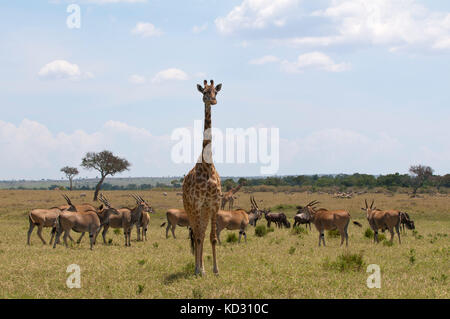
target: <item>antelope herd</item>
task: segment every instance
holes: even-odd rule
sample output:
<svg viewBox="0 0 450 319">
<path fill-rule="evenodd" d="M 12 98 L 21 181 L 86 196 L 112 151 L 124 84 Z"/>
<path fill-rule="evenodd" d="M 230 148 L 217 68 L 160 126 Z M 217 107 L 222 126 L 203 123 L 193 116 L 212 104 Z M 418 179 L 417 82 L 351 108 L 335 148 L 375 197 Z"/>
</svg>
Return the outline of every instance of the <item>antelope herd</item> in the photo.
<svg viewBox="0 0 450 319">
<path fill-rule="evenodd" d="M 50 243 L 55 248 L 59 241 L 62 234 L 65 246 L 68 246 L 67 238 L 74 242 L 70 231 L 82 233 L 76 243 L 80 243 L 85 233 L 89 233 L 90 249 L 94 247 L 98 234 L 102 231 L 103 243 L 107 245 L 106 236 L 109 228 L 118 229 L 123 229 L 125 246 L 131 246 L 131 229 L 136 226 L 137 236 L 137 241 L 146 241 L 148 228 L 151 214 L 155 213 L 151 205 L 140 196 L 134 194 L 130 195 L 136 202 L 135 207 L 113 207 L 109 201 L 104 195 L 100 193 L 99 200 L 102 204 L 97 208 L 87 203 L 74 205 L 68 196 L 62 195 L 68 204 L 46 209 L 33 209 L 28 213 L 29 226 L 27 237 L 27 244 L 30 245 L 33 228 L 38 227 L 37 234 L 44 245 L 46 242 L 42 235 L 43 228 L 52 228 Z M 239 208 L 232 210 L 218 210 L 216 225 L 218 241 L 221 245 L 220 234 L 223 229 L 239 231 L 239 243 L 243 235 L 246 242 L 247 240 L 246 230 L 249 224 L 255 227 L 258 221 L 264 217 L 269 228 L 273 222 L 278 228 L 288 228 L 292 226 L 283 212 L 273 212 L 269 209 L 260 209 L 254 197 L 250 196 L 250 210 Z M 345 210 L 330 210 L 323 208 L 317 208 L 319 202 L 315 200 L 303 206 L 297 206 L 297 212 L 294 218 L 293 228 L 302 225 L 311 229 L 311 222 L 319 233 L 319 246 L 325 245 L 324 230 L 338 230 L 341 237 L 341 246 L 345 242 L 348 247 L 348 229 L 351 219 L 349 212 Z M 388 230 L 391 235 L 391 243 L 396 233 L 401 244 L 400 231 L 413 230 L 415 226 L 408 213 L 397 210 L 382 210 L 374 206 L 374 201 L 369 205 L 365 199 L 365 206 L 361 209 L 366 212 L 366 218 L 370 227 L 374 233 L 374 242 L 379 243 L 378 232 Z M 161 228 L 166 225 L 166 238 L 169 238 L 169 228 L 175 240 L 175 226 L 191 228 L 188 216 L 184 209 L 167 209 L 166 214 L 167 221 L 161 224 Z M 362 227 L 361 223 L 353 221 L 354 226 Z"/>
</svg>

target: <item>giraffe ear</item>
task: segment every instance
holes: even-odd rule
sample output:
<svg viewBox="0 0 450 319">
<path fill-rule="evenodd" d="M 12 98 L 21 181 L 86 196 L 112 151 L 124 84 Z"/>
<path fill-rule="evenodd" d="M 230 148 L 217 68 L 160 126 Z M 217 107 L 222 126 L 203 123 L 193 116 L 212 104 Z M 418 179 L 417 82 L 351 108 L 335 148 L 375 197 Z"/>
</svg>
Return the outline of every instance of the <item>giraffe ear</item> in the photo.
<svg viewBox="0 0 450 319">
<path fill-rule="evenodd" d="M 204 90 L 201 85 L 197 84 L 197 88 L 199 92 L 203 93 Z"/>
<path fill-rule="evenodd" d="M 215 87 L 216 92 L 219 92 L 221 90 L 222 84 L 221 83 L 219 84 Z"/>
</svg>

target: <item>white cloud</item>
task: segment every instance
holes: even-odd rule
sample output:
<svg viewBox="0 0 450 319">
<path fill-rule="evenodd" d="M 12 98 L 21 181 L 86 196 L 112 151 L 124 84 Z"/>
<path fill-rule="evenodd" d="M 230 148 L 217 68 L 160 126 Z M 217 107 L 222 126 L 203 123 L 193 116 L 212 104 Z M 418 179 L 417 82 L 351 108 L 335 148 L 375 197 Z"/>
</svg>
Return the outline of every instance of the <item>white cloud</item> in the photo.
<svg viewBox="0 0 450 319">
<path fill-rule="evenodd" d="M 146 78 L 144 76 L 136 74 L 133 74 L 129 76 L 128 80 L 130 83 L 137 84 L 144 84 L 146 82 Z"/>
<path fill-rule="evenodd" d="M 160 36 L 163 34 L 162 30 L 155 27 L 152 23 L 144 22 L 138 22 L 136 26 L 131 30 L 132 34 L 139 35 L 143 37 L 151 37 Z"/>
<path fill-rule="evenodd" d="M 192 29 L 193 32 L 196 33 L 200 33 L 206 30 L 208 26 L 208 24 L 206 23 L 200 26 L 194 26 Z"/>
<path fill-rule="evenodd" d="M 387 46 L 391 52 L 408 48 L 424 48 L 432 50 L 450 49 L 450 13 L 432 11 L 420 4 L 415 0 L 373 0 L 369 1 L 361 0 L 333 0 L 331 5 L 326 9 L 313 12 L 312 16 L 327 18 L 331 23 L 335 33 L 322 36 L 296 37 L 285 41 L 290 44 L 300 46 L 326 46 L 340 44 L 359 44 Z"/>
<path fill-rule="evenodd" d="M 157 83 L 162 82 L 168 80 L 186 80 L 188 79 L 188 75 L 183 71 L 179 69 L 175 68 L 168 68 L 170 69 L 163 70 L 159 72 L 153 77 L 152 82 Z"/>
<path fill-rule="evenodd" d="M 312 52 L 303 54 L 298 56 L 297 61 L 293 62 L 286 61 L 286 60 L 281 63 L 283 70 L 290 73 L 300 73 L 308 69 L 316 69 L 331 72 L 340 72 L 345 71 L 350 69 L 350 63 L 335 63 L 330 57 L 325 54 L 321 52 Z"/>
<path fill-rule="evenodd" d="M 158 175 L 171 171 L 170 153 L 171 141 L 169 136 L 154 136 L 147 129 L 134 127 L 128 124 L 117 121 L 108 121 L 94 133 L 88 133 L 82 130 L 77 130 L 70 133 L 61 132 L 53 133 L 44 125 L 35 121 L 25 119 L 17 126 L 0 120 L 0 148 L 5 156 L 0 156 L 0 164 L 3 168 L 0 179 L 43 178 L 56 178 L 61 175 L 59 169 L 64 166 L 69 165 L 79 167 L 82 157 L 89 151 L 97 152 L 106 149 L 110 150 L 122 157 L 127 158 L 132 164 L 132 169 L 139 174 L 146 175 Z M 96 176 L 96 172 L 83 171 L 80 176 Z"/>
<path fill-rule="evenodd" d="M 251 64 L 258 65 L 260 65 L 270 63 L 278 62 L 279 60 L 280 59 L 275 56 L 269 55 L 267 55 L 260 58 L 254 59 L 248 62 Z"/>
<path fill-rule="evenodd" d="M 93 74 L 90 72 L 85 72 L 83 73 L 77 64 L 73 64 L 65 60 L 55 60 L 43 66 L 38 73 L 39 77 L 47 79 L 60 79 L 79 80 L 83 78 L 94 78 Z"/>
<path fill-rule="evenodd" d="M 224 34 L 230 34 L 241 29 L 261 29 L 271 25 L 279 27 L 283 26 L 292 10 L 296 8 L 300 0 L 280 0 L 276 1 L 270 0 L 244 0 L 241 4 L 235 7 L 224 17 L 218 17 L 215 21 L 216 26 L 219 31 Z"/>
</svg>

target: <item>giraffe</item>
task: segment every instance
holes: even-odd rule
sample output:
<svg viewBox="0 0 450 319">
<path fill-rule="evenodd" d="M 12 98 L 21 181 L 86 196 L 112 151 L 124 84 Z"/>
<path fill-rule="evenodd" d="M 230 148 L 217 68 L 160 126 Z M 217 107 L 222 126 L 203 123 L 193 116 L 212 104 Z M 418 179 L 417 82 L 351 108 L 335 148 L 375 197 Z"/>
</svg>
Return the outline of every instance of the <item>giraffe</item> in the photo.
<svg viewBox="0 0 450 319">
<path fill-rule="evenodd" d="M 227 202 L 229 203 L 229 210 L 232 210 L 234 201 L 234 199 L 233 195 L 239 191 L 242 186 L 242 184 L 239 184 L 239 185 L 231 189 L 227 192 L 223 194 L 221 204 L 221 210 L 224 210 Z"/>
<path fill-rule="evenodd" d="M 221 194 L 221 186 L 220 177 L 214 166 L 212 158 L 211 108 L 211 105 L 217 104 L 216 95 L 221 89 L 222 84 L 214 85 L 214 81 L 210 79 L 210 86 L 204 79 L 204 87 L 198 84 L 196 89 L 203 94 L 203 100 L 205 107 L 205 115 L 202 154 L 195 165 L 184 178 L 183 185 L 183 202 L 184 208 L 188 216 L 190 227 L 191 248 L 195 258 L 195 275 L 204 275 L 203 252 L 203 246 L 206 229 L 211 218 L 211 228 L 210 239 L 212 247 L 213 263 L 213 273 L 219 274 L 216 257 L 217 230 L 216 219 L 220 204 Z"/>
</svg>

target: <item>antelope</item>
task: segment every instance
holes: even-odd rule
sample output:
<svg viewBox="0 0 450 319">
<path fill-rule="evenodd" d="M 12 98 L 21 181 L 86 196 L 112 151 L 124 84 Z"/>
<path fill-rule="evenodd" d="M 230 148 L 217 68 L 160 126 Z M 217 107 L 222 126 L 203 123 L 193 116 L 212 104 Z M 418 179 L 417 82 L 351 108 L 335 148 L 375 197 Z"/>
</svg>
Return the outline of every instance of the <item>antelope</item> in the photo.
<svg viewBox="0 0 450 319">
<path fill-rule="evenodd" d="M 245 231 L 248 224 L 256 227 L 256 221 L 262 217 L 262 213 L 259 209 L 253 196 L 250 199 L 251 204 L 251 208 L 248 212 L 242 209 L 238 209 L 230 211 L 219 210 L 218 214 L 217 223 L 217 237 L 220 244 L 220 233 L 223 229 L 234 230 L 239 229 L 239 243 L 243 234 L 246 242 L 246 233 Z"/>
<path fill-rule="evenodd" d="M 149 213 L 154 214 L 154 212 L 153 208 L 149 205 L 148 206 L 148 210 L 147 210 L 143 212 L 140 220 L 139 223 L 136 223 L 137 238 L 137 242 L 141 240 L 141 230 L 142 232 L 142 241 L 147 240 L 147 234 L 148 226 L 150 221 L 150 217 Z"/>
<path fill-rule="evenodd" d="M 133 226 L 140 223 L 143 213 L 151 211 L 151 206 L 146 203 L 140 196 L 136 195 L 131 195 L 136 201 L 136 206 L 132 209 L 125 207 L 118 209 L 117 208 L 118 214 L 110 217 L 109 223 L 103 226 L 103 230 L 102 235 L 104 243 L 106 244 L 106 234 L 109 228 L 109 227 L 116 228 L 124 228 L 125 246 L 131 246 L 131 231 Z"/>
<path fill-rule="evenodd" d="M 294 222 L 293 227 L 297 226 L 298 225 L 305 224 L 305 228 L 307 228 L 309 224 L 309 229 L 311 230 L 311 222 L 307 213 L 303 212 L 302 211 L 303 207 L 301 206 L 297 206 L 297 213 L 294 217 Z"/>
<path fill-rule="evenodd" d="M 405 212 L 400 212 L 400 229 L 404 232 L 406 233 L 406 229 L 414 230 L 415 229 L 415 225 L 413 220 L 411 220 L 409 214 Z"/>
<path fill-rule="evenodd" d="M 365 208 L 360 208 L 364 211 L 366 211 L 366 217 L 372 230 L 374 231 L 374 242 L 378 243 L 378 229 L 384 230 L 388 229 L 391 235 L 390 241 L 393 242 L 394 234 L 394 226 L 398 236 L 399 242 L 401 245 L 400 232 L 399 232 L 401 213 L 397 210 L 381 210 L 374 207 L 373 209 L 374 199 L 369 207 L 366 199 L 365 201 Z"/>
<path fill-rule="evenodd" d="M 57 241 L 58 242 L 62 232 L 64 231 L 64 242 L 66 247 L 68 247 L 67 240 L 71 230 L 78 232 L 89 232 L 90 242 L 90 249 L 92 250 L 96 240 L 96 238 L 101 226 L 107 225 L 109 221 L 109 217 L 111 214 L 116 215 L 118 214 L 117 209 L 110 207 L 101 205 L 98 210 L 91 210 L 83 212 L 63 211 L 56 219 L 55 225 L 57 232 L 56 239 L 53 246 L 55 249 Z"/>
<path fill-rule="evenodd" d="M 75 205 L 71 202 L 70 198 L 66 195 L 63 195 L 63 196 L 67 202 L 67 205 L 62 205 L 57 208 L 61 209 L 62 211 L 67 210 L 68 210 L 80 212 L 89 211 L 96 211 L 96 208 L 90 204 L 86 203 L 81 204 L 79 205 Z M 80 244 L 83 237 L 84 237 L 85 233 L 84 231 L 77 240 L 77 244 Z M 57 228 L 53 227 L 52 232 L 52 238 L 56 233 L 56 229 Z M 69 234 L 69 238 L 73 241 L 70 236 Z"/>
<path fill-rule="evenodd" d="M 345 210 L 336 210 L 330 211 L 324 208 L 316 209 L 314 206 L 318 204 L 318 201 L 314 200 L 301 209 L 300 211 L 305 213 L 309 220 L 313 222 L 316 228 L 319 232 L 319 248 L 321 245 L 321 241 L 325 247 L 324 230 L 334 230 L 338 229 L 341 236 L 341 247 L 345 239 L 347 247 L 348 245 L 348 233 L 347 229 L 351 218 L 350 214 Z M 363 227 L 359 222 L 353 221 L 353 223 L 359 227 Z"/>
<path fill-rule="evenodd" d="M 75 211 L 81 211 L 86 210 L 95 209 L 92 205 L 88 204 L 77 205 L 73 205 L 67 195 L 62 195 L 66 200 L 68 204 L 48 209 L 34 209 L 28 214 L 29 220 L 29 228 L 28 233 L 27 244 L 30 245 L 30 238 L 33 230 L 35 226 L 38 226 L 37 234 L 44 244 L 47 244 L 42 236 L 42 229 L 45 227 L 52 227 L 51 238 L 49 244 L 51 245 L 55 236 L 56 232 L 54 226 L 56 219 L 62 211 L 66 210 Z M 69 234 L 69 238 L 72 242 L 74 240 Z"/>
<path fill-rule="evenodd" d="M 248 214 L 249 214 L 249 224 L 255 227 L 256 227 L 257 222 L 262 216 L 262 212 L 257 205 L 255 200 L 253 196 L 251 196 L 250 199 L 251 204 L 251 208 Z"/>
<path fill-rule="evenodd" d="M 45 246 L 46 242 L 42 236 L 42 229 L 45 227 L 54 227 L 55 222 L 57 218 L 62 211 L 59 207 L 54 207 L 49 209 L 34 209 L 30 211 L 28 215 L 29 223 L 29 228 L 27 236 L 27 244 L 30 245 L 30 238 L 33 230 L 36 225 L 38 227 L 37 234 Z M 50 245 L 51 245 L 55 235 L 54 230 L 51 233 Z M 73 241 L 72 237 L 69 237 L 71 241 Z"/>
<path fill-rule="evenodd" d="M 229 211 L 219 210 L 217 217 L 217 237 L 220 245 L 221 244 L 220 237 L 220 233 L 223 229 L 234 230 L 239 229 L 239 243 L 243 234 L 246 242 L 246 235 L 245 230 L 249 222 L 249 217 L 247 212 L 243 209 L 238 209 L 236 210 Z"/>
<path fill-rule="evenodd" d="M 291 228 L 289 227 L 291 226 L 287 219 L 286 215 L 283 213 L 272 213 L 269 208 L 269 210 L 264 210 L 265 219 L 267 220 L 267 227 L 271 227 L 270 226 L 273 221 L 277 226 L 278 228 L 282 228 L 280 227 L 284 226 L 287 228 Z"/>
<path fill-rule="evenodd" d="M 167 222 L 166 233 L 166 240 L 169 236 L 168 233 L 170 228 L 174 239 L 176 239 L 175 232 L 175 230 L 176 226 L 189 227 L 189 220 L 187 214 L 184 209 L 169 209 L 166 213 Z M 166 224 L 166 221 L 159 226 L 162 227 Z"/>
</svg>

